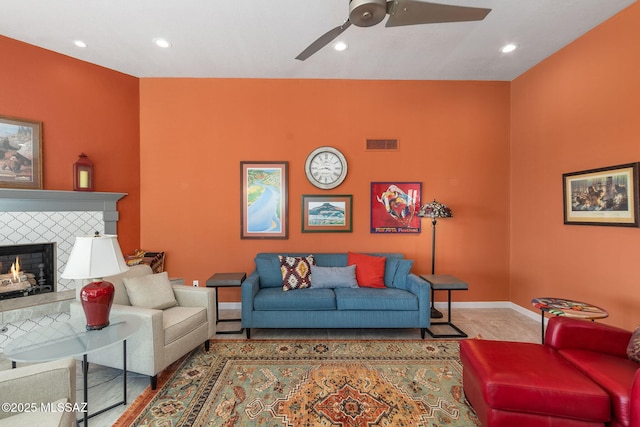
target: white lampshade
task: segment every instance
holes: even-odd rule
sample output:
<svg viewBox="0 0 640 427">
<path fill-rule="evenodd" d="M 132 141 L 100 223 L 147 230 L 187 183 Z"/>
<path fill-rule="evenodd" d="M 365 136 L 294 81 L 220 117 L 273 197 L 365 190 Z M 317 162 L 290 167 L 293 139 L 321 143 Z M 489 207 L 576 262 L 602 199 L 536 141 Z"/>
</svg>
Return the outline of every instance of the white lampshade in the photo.
<svg viewBox="0 0 640 427">
<path fill-rule="evenodd" d="M 113 235 L 77 237 L 63 273 L 61 277 L 67 279 L 95 279 L 102 278 L 118 274 L 127 271 L 129 268 L 126 264 L 117 240 L 117 236 Z"/>
</svg>

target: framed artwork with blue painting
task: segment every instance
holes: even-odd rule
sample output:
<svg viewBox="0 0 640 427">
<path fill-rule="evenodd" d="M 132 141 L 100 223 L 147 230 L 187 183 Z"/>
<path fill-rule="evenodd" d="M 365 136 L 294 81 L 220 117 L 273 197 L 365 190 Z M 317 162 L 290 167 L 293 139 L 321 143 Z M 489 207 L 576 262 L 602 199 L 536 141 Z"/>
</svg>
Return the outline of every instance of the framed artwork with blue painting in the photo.
<svg viewBox="0 0 640 427">
<path fill-rule="evenodd" d="M 241 239 L 288 239 L 288 198 L 287 194 L 288 188 L 287 184 L 288 178 L 288 162 L 246 161 L 240 163 L 241 175 Z"/>
</svg>

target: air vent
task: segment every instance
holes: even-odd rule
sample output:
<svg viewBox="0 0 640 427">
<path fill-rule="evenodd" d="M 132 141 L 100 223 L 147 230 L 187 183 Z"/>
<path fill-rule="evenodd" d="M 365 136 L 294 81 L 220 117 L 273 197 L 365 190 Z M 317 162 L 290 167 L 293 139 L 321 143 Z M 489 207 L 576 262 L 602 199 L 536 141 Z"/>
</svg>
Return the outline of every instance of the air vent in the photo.
<svg viewBox="0 0 640 427">
<path fill-rule="evenodd" d="M 369 151 L 389 151 L 387 150 L 395 151 L 399 150 L 399 145 L 397 139 L 366 139 L 366 150 Z"/>
</svg>

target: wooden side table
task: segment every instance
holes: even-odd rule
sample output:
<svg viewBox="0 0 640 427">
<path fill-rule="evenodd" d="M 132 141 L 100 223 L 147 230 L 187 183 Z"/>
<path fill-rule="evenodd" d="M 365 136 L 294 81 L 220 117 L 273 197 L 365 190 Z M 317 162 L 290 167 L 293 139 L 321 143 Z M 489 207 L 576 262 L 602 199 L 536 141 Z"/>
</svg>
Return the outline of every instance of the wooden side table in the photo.
<svg viewBox="0 0 640 427">
<path fill-rule="evenodd" d="M 545 312 L 558 316 L 572 317 L 590 320 L 600 319 L 608 317 L 608 312 L 601 308 L 588 303 L 566 299 L 558 298 L 543 297 L 532 299 L 531 304 L 536 308 L 541 310 L 541 329 L 542 343 L 544 344 L 545 329 L 544 324 Z"/>
<path fill-rule="evenodd" d="M 451 291 L 456 290 L 468 290 L 468 284 L 465 282 L 451 275 L 429 274 L 424 274 L 419 276 L 431 285 L 432 291 L 441 290 L 445 290 L 448 292 L 447 311 L 447 321 L 437 322 L 431 322 L 431 325 L 444 325 L 448 326 L 456 331 L 456 333 L 448 334 L 435 334 L 428 328 L 425 330 L 434 338 L 464 338 L 468 336 L 467 334 L 451 322 Z"/>
<path fill-rule="evenodd" d="M 233 272 L 229 273 L 214 273 L 206 282 L 206 287 L 211 287 L 215 288 L 216 319 L 216 325 L 220 322 L 241 321 L 241 318 L 231 319 L 220 319 L 219 317 L 218 288 L 223 287 L 240 287 L 246 278 L 246 273 L 242 272 Z M 232 331 L 216 331 L 216 334 L 235 334 L 244 332 L 244 328 Z"/>
</svg>

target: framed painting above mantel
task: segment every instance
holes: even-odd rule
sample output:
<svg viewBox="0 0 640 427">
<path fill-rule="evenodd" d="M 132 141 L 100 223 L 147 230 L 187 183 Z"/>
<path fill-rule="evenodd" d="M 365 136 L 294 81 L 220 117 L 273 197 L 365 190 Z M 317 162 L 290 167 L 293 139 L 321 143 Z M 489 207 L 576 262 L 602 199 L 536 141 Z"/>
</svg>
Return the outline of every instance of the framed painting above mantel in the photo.
<svg viewBox="0 0 640 427">
<path fill-rule="evenodd" d="M 638 170 L 640 162 L 631 163 L 563 174 L 564 220 L 564 224 L 575 225 L 600 225 L 638 227 L 638 205 L 639 201 L 638 192 Z"/>
<path fill-rule="evenodd" d="M 0 188 L 35 189 L 42 189 L 42 122 L 4 116 L 0 116 Z"/>
</svg>

